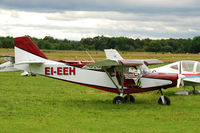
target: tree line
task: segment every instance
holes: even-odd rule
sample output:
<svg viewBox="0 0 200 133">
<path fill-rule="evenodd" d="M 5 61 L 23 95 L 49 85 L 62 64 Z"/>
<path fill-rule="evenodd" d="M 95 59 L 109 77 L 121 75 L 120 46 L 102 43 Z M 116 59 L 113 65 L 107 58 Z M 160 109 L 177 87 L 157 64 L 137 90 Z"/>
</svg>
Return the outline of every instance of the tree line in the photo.
<svg viewBox="0 0 200 133">
<path fill-rule="evenodd" d="M 98 36 L 91 38 L 83 38 L 79 41 L 74 41 L 66 39 L 61 40 L 59 39 L 54 38 L 50 36 L 47 36 L 42 39 L 34 38 L 36 37 L 31 37 L 29 36 L 34 43 L 41 49 L 60 50 L 102 50 L 111 48 L 116 49 L 120 51 L 124 51 L 143 52 L 161 52 L 182 53 L 199 53 L 200 51 L 200 36 L 197 36 L 191 39 L 192 38 L 184 39 L 163 39 L 155 40 L 147 38 L 148 39 L 135 39 L 124 37 L 112 37 Z M 14 38 L 9 36 L 7 37 L 0 37 L 0 48 L 13 48 L 14 46 Z"/>
</svg>

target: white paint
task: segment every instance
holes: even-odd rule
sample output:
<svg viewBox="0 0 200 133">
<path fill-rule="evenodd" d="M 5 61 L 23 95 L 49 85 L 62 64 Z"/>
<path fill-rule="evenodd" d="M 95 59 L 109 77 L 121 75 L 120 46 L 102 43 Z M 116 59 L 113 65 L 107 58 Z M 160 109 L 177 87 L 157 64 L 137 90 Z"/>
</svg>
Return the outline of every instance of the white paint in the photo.
<svg viewBox="0 0 200 133">
<path fill-rule="evenodd" d="M 64 80 L 72 82 L 82 83 L 85 84 L 98 86 L 112 88 L 116 88 L 105 72 L 96 71 L 78 68 L 76 68 L 76 74 L 74 75 L 56 75 L 58 74 L 50 75 L 45 75 L 45 67 L 53 67 L 55 71 L 58 67 L 72 67 L 68 65 L 67 64 L 50 60 L 42 58 L 38 56 L 32 54 L 19 48 L 15 47 L 15 56 L 16 64 L 18 64 L 26 62 L 28 63 L 27 69 L 31 70 L 29 71 L 35 74 L 38 74 L 50 77 Z M 120 87 L 116 78 L 113 78 L 113 79 L 118 86 Z M 32 63 L 32 62 L 36 61 L 38 63 Z M 39 65 L 38 62 L 42 62 L 44 63 L 39 63 Z M 29 62 L 30 60 L 31 62 L 30 64 Z"/>
<path fill-rule="evenodd" d="M 143 77 L 139 80 L 141 80 L 142 88 L 159 87 L 157 86 L 161 86 L 168 85 L 172 84 L 172 81 L 169 80 L 159 79 L 145 78 Z"/>
</svg>

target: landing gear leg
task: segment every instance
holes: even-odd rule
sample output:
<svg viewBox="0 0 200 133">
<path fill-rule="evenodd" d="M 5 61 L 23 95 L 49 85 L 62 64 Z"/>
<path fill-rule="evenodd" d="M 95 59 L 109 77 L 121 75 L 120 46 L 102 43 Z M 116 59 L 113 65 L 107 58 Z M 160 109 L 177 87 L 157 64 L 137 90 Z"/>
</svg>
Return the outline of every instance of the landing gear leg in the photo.
<svg viewBox="0 0 200 133">
<path fill-rule="evenodd" d="M 186 86 L 184 86 L 184 91 L 177 92 L 174 94 L 179 95 L 188 95 L 190 93 L 186 91 Z"/>
<path fill-rule="evenodd" d="M 164 96 L 162 90 L 160 89 L 161 96 L 158 101 L 158 104 L 163 105 L 170 105 L 170 99 L 166 96 Z"/>
<path fill-rule="evenodd" d="M 195 86 L 193 86 L 193 90 L 188 92 L 190 93 L 188 94 L 200 94 L 200 91 L 198 90 L 196 90 Z"/>
</svg>

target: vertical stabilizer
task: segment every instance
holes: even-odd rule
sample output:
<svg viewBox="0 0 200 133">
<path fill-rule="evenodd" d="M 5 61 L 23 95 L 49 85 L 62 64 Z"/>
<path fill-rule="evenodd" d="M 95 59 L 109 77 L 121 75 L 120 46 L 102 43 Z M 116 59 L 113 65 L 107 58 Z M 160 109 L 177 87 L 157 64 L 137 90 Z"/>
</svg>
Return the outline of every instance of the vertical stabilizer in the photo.
<svg viewBox="0 0 200 133">
<path fill-rule="evenodd" d="M 30 37 L 25 36 L 23 37 L 18 37 L 14 39 L 15 47 L 15 64 L 18 64 L 26 62 L 40 62 L 44 61 L 48 59 L 40 50 L 29 38 Z"/>
</svg>

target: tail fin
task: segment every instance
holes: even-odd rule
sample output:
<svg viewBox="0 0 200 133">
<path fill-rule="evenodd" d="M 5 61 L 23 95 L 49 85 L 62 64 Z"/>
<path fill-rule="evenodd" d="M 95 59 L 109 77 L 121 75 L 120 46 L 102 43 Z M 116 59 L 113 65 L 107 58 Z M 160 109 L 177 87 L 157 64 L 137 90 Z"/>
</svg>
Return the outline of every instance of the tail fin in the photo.
<svg viewBox="0 0 200 133">
<path fill-rule="evenodd" d="M 15 64 L 18 64 L 26 62 L 35 62 L 35 63 L 44 61 L 44 60 L 48 59 L 39 49 L 27 36 L 23 36 L 25 37 L 18 37 L 14 39 L 15 45 Z"/>
<path fill-rule="evenodd" d="M 119 54 L 117 50 L 113 49 L 105 49 L 104 52 L 105 50 L 106 57 L 107 59 L 114 60 L 123 60 L 123 59 L 120 54 Z"/>
</svg>

